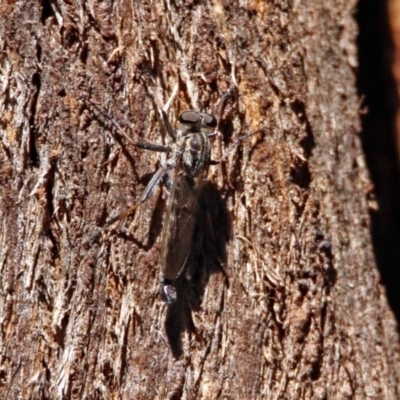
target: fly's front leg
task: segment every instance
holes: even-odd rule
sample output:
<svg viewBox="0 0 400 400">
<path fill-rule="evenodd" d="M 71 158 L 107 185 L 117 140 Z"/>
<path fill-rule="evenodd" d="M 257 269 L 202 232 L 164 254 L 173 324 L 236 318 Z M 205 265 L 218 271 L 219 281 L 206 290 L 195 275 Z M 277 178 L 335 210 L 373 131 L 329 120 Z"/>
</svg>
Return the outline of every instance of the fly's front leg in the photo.
<svg viewBox="0 0 400 400">
<path fill-rule="evenodd" d="M 136 210 L 144 203 L 145 203 L 152 194 L 157 186 L 160 182 L 168 170 L 168 166 L 161 166 L 158 170 L 153 176 L 150 181 L 147 185 L 138 203 L 135 204 L 123 212 L 114 217 L 109 220 L 100 228 L 94 233 L 90 237 L 88 242 L 93 243 L 100 236 L 103 231 L 116 222 L 126 217 Z"/>
<path fill-rule="evenodd" d="M 230 153 L 242 142 L 248 138 L 261 132 L 265 132 L 266 131 L 265 127 L 254 132 L 238 137 L 228 148 L 229 149 L 224 150 L 222 154 L 220 153 L 218 154 L 219 158 L 216 160 L 210 160 L 210 165 L 221 165 L 221 174 L 217 174 L 218 184 L 222 186 L 226 183 L 224 183 L 228 176 L 228 172 L 225 164 Z"/>
<path fill-rule="evenodd" d="M 177 139 L 175 130 L 172 126 L 166 113 L 172 101 L 176 95 L 179 87 L 178 84 L 175 85 L 172 93 L 166 104 L 163 106 L 157 87 L 156 83 L 153 77 L 151 76 L 152 88 L 149 92 L 153 98 L 153 99 L 156 104 L 160 117 L 162 120 L 168 135 L 172 140 L 175 143 Z"/>
<path fill-rule="evenodd" d="M 264 128 L 262 128 L 258 130 L 245 135 L 241 136 L 234 141 L 227 149 L 219 160 L 211 160 L 210 163 L 212 165 L 216 165 L 224 161 L 228 156 L 231 151 L 240 143 L 244 140 L 248 138 L 261 132 L 265 132 L 267 130 Z"/>
<path fill-rule="evenodd" d="M 136 147 L 147 150 L 158 152 L 169 152 L 171 151 L 170 147 L 162 145 L 150 143 L 145 141 L 136 142 L 131 139 L 125 132 L 116 120 L 105 112 L 93 102 L 89 101 L 89 104 L 98 112 L 104 117 L 109 120 L 118 132 L 121 135 L 133 145 Z"/>
<path fill-rule="evenodd" d="M 226 104 L 229 98 L 235 98 L 237 101 L 238 94 L 236 86 L 231 86 L 222 96 L 216 107 L 214 114 L 217 119 L 217 126 L 214 132 L 208 134 L 209 139 L 210 138 L 217 136 L 220 130 L 220 123 L 222 119 L 223 112 L 226 107 Z M 227 150 L 224 151 L 221 157 L 217 160 L 211 160 L 210 163 L 212 165 L 216 165 L 224 161 L 232 150 L 240 143 L 244 140 L 248 138 L 261 132 L 265 132 L 267 128 L 261 128 L 256 131 L 239 137 L 229 146 Z"/>
<path fill-rule="evenodd" d="M 219 129 L 219 123 L 222 118 L 222 115 L 225 108 L 227 102 L 229 98 L 236 98 L 237 100 L 237 90 L 238 90 L 236 86 L 231 86 L 221 97 L 214 111 L 214 115 L 216 116 L 218 123 L 217 129 L 218 127 Z"/>
<path fill-rule="evenodd" d="M 223 146 L 221 138 L 222 138 L 221 129 L 221 124 L 223 113 L 226 108 L 226 104 L 229 98 L 237 99 L 237 95 L 238 95 L 236 86 L 231 86 L 221 97 L 219 101 L 214 110 L 214 115 L 217 121 L 215 129 L 213 132 L 207 134 L 208 138 L 218 137 L 220 140 L 217 141 L 218 153 L 221 155 L 223 152 Z M 218 161 L 211 161 L 211 165 L 218 164 Z"/>
</svg>

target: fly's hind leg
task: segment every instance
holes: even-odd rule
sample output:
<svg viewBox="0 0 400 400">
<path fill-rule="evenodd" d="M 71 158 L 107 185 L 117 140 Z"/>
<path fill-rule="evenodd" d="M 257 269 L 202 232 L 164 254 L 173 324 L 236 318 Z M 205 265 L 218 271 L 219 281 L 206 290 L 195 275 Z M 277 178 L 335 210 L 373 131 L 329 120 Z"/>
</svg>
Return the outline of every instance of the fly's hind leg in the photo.
<svg viewBox="0 0 400 400">
<path fill-rule="evenodd" d="M 166 173 L 169 168 L 165 166 L 161 166 L 158 170 L 154 175 L 146 187 L 138 203 L 135 204 L 131 207 L 107 221 L 106 223 L 90 236 L 88 242 L 91 243 L 98 239 L 102 232 L 110 226 L 118 221 L 123 219 L 131 214 L 136 210 L 144 203 L 145 203 L 152 194 Z"/>
</svg>

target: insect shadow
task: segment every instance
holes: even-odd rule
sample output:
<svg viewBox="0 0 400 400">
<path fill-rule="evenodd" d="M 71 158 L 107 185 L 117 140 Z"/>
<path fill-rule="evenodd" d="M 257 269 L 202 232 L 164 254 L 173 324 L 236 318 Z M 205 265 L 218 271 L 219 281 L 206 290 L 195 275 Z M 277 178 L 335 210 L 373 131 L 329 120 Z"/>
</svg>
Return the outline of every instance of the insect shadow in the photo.
<svg viewBox="0 0 400 400">
<path fill-rule="evenodd" d="M 182 354 L 182 334 L 186 329 L 191 333 L 195 333 L 196 329 L 191 312 L 199 310 L 206 287 L 212 274 L 219 273 L 224 274 L 227 285 L 228 281 L 224 268 L 226 264 L 226 249 L 231 231 L 231 220 L 226 206 L 226 202 L 215 184 L 211 182 L 205 182 L 199 194 L 197 216 L 190 253 L 183 272 L 176 280 L 174 284 L 177 292 L 177 298 L 175 302 L 169 305 L 165 322 L 165 328 L 170 348 L 175 358 L 179 358 Z"/>
</svg>

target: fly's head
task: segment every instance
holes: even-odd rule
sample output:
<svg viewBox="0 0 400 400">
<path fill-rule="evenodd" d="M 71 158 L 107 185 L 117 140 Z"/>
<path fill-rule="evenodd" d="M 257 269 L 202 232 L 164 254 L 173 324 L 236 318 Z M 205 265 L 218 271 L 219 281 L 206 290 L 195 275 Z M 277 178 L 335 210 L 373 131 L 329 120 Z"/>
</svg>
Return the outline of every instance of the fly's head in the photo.
<svg viewBox="0 0 400 400">
<path fill-rule="evenodd" d="M 211 145 L 208 135 L 212 133 L 218 125 L 215 117 L 209 114 L 192 111 L 186 111 L 179 115 L 177 136 L 178 136 L 177 144 L 181 154 L 184 167 L 186 171 L 190 176 L 195 177 L 209 165 L 211 154 Z"/>
<path fill-rule="evenodd" d="M 179 137 L 186 136 L 195 133 L 204 132 L 202 133 L 208 134 L 214 131 L 217 125 L 216 118 L 212 115 L 204 113 L 200 113 L 195 111 L 186 111 L 181 113 L 178 120 L 178 133 Z"/>
</svg>

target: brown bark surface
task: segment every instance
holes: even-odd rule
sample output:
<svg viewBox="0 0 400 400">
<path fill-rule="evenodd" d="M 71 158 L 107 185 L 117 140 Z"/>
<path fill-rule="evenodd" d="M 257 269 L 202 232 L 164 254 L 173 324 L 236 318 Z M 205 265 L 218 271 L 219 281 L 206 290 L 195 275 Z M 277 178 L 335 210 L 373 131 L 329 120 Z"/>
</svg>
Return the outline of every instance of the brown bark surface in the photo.
<svg viewBox="0 0 400 400">
<path fill-rule="evenodd" d="M 372 253 L 368 207 L 375 207 L 359 138 L 359 100 L 355 89 L 357 28 L 352 16 L 356 2 L 241 1 L 102 1 L 73 2 L 44 0 L 39 2 L 2 2 L 0 6 L 1 89 L 0 204 L 0 397 L 14 399 L 92 398 L 117 399 L 215 398 L 250 399 L 395 399 L 400 397 L 400 356 L 395 322 L 387 303 Z M 161 160 L 158 154 L 137 149 L 119 136 L 89 102 L 94 102 L 111 114 L 134 139 L 162 143 L 167 140 L 150 93 L 149 77 L 154 76 L 164 104 L 178 84 L 178 91 L 167 113 L 174 124 L 180 112 L 191 109 L 213 112 L 224 93 L 237 83 L 237 96 L 228 100 L 220 121 L 222 136 L 213 139 L 213 158 L 217 160 L 238 136 L 264 129 L 235 147 L 224 162 L 211 168 L 202 198 L 189 265 L 192 279 L 179 279 L 179 301 L 169 308 L 160 298 L 160 237 L 168 193 L 158 189 L 140 211 L 111 227 L 91 246 L 86 240 L 108 219 L 137 201 Z"/>
</svg>

